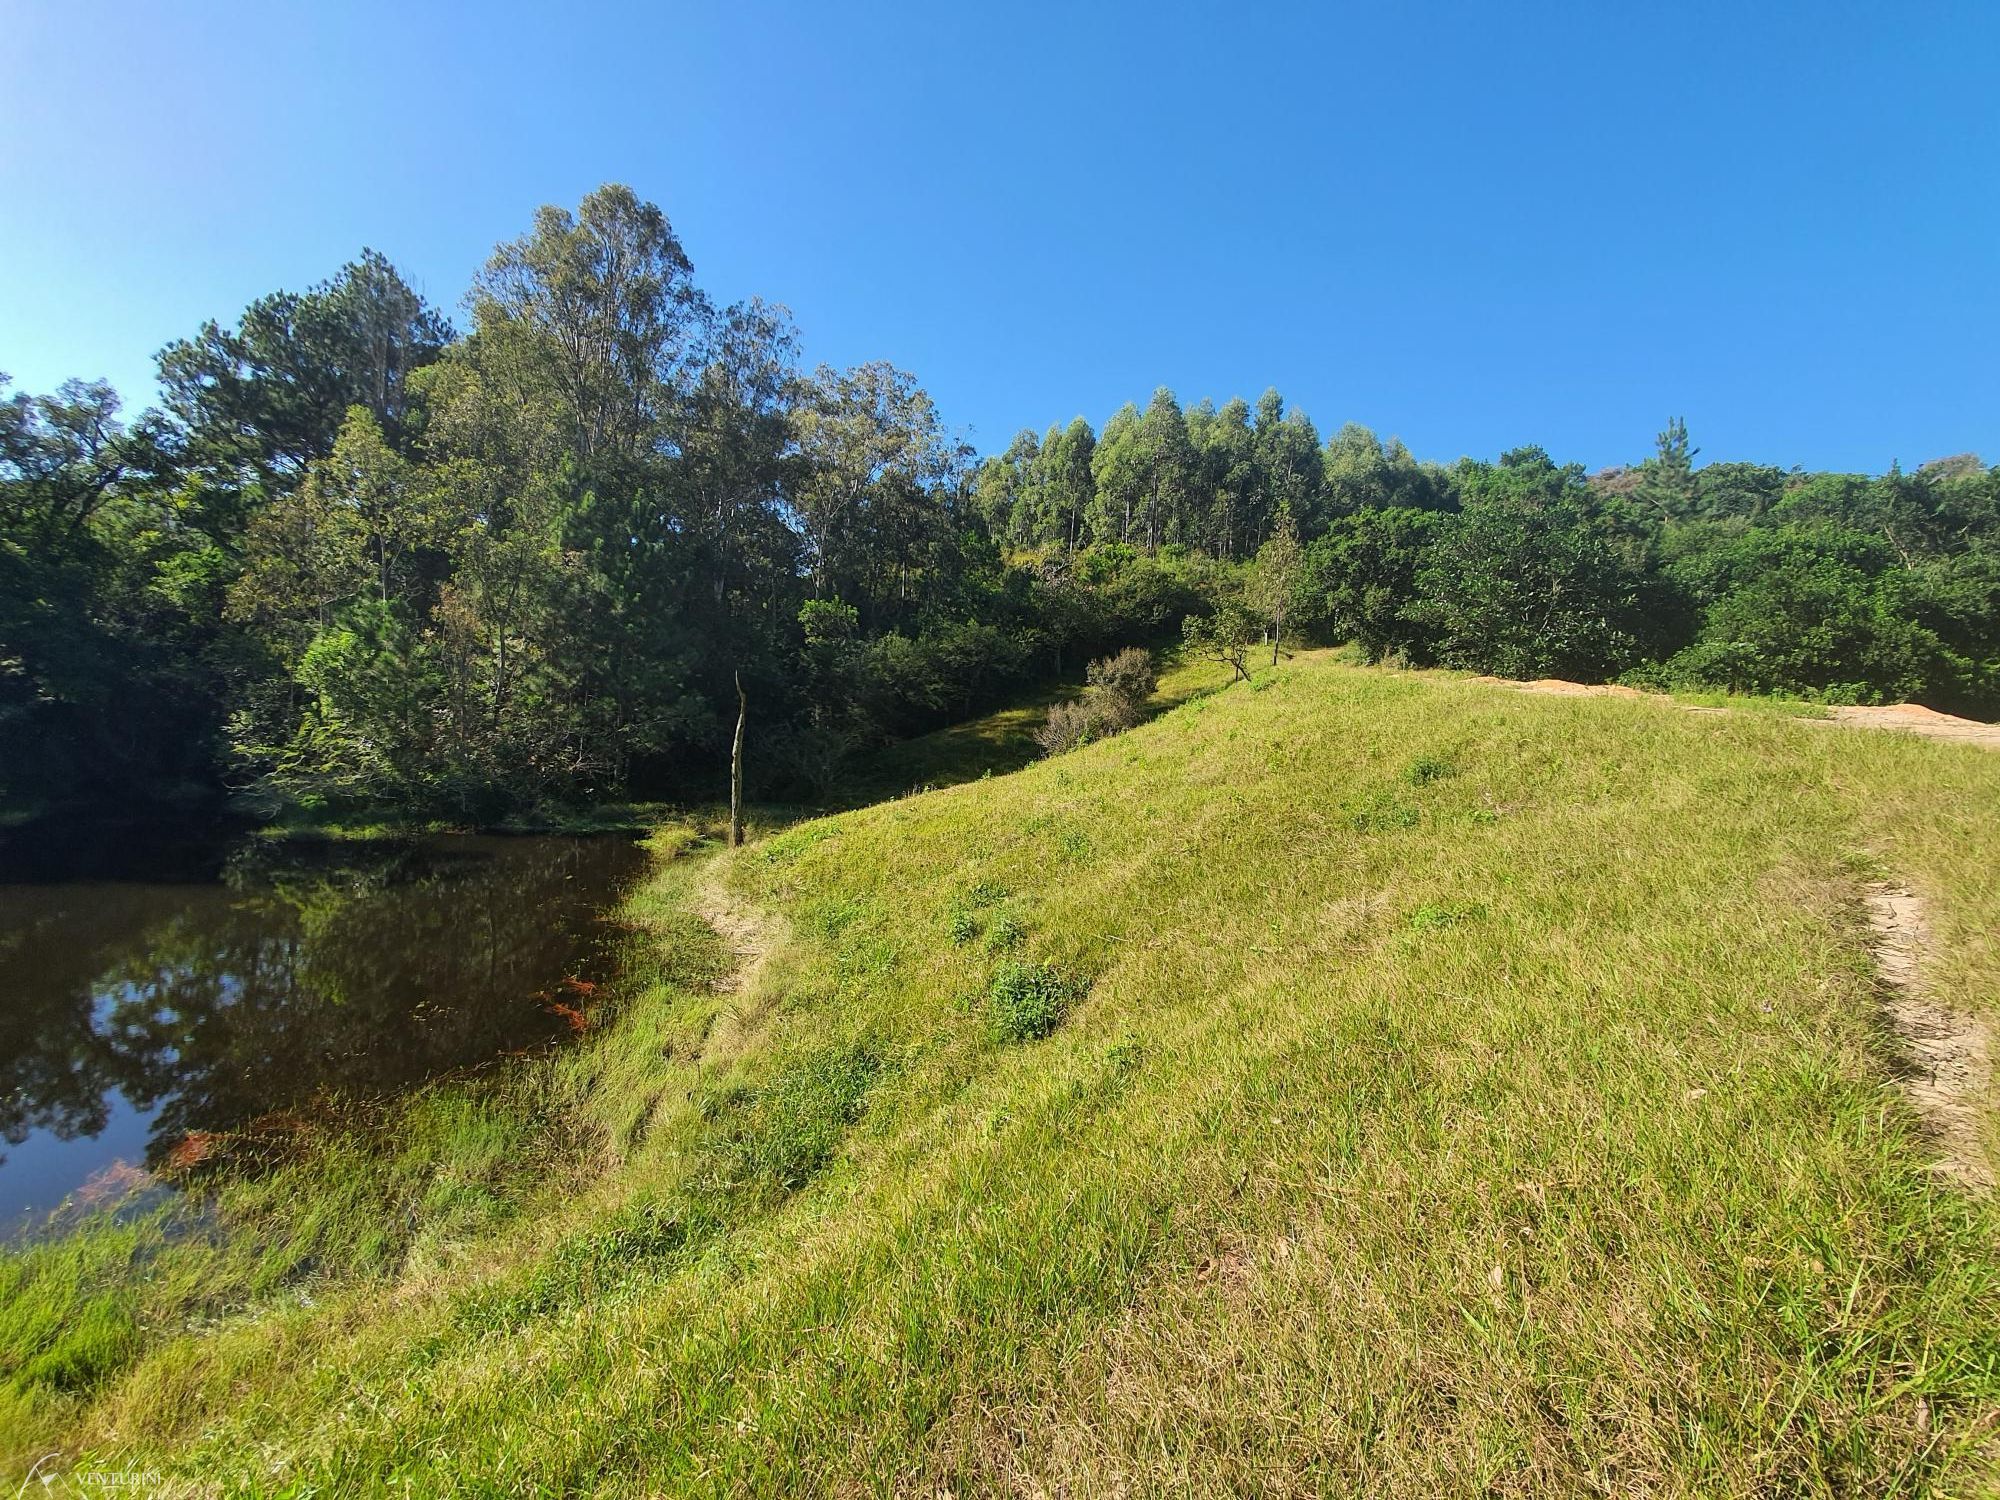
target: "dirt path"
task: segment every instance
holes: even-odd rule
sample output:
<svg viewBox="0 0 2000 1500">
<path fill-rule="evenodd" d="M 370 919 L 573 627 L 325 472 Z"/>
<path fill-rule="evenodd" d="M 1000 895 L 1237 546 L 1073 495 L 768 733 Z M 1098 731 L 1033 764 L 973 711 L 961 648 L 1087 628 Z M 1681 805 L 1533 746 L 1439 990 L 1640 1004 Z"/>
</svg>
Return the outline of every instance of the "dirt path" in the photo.
<svg viewBox="0 0 2000 1500">
<path fill-rule="evenodd" d="M 2000 724 L 1991 724 L 1942 713 L 1911 702 L 1885 706 L 1842 706 L 1831 709 L 1832 722 L 1852 727 L 1897 730 L 2000 750 Z"/>
<path fill-rule="evenodd" d="M 1894 730 L 2000 750 L 2000 726 L 1943 713 L 1912 702 L 1883 706 L 1841 706 L 1832 708 L 1828 719 L 1800 719 L 1805 723 Z M 1617 684 L 1588 684 L 1558 679 L 1516 680 L 1482 675 L 1471 680 L 1523 692 L 1561 696 L 1610 696 L 1653 699 L 1672 704 L 1672 698 Z M 1727 713 L 1725 708 L 1703 705 L 1675 704 L 1684 711 L 1705 714 Z"/>
<path fill-rule="evenodd" d="M 1637 698 L 1652 696 L 1632 687 L 1616 684 L 1588 684 L 1560 679 L 1547 678 L 1528 681 L 1486 675 L 1473 678 L 1475 683 L 1504 687 L 1518 691 L 1559 696 L 1611 696 Z"/>
<path fill-rule="evenodd" d="M 774 921 L 763 913 L 737 904 L 724 888 L 721 877 L 722 866 L 719 860 L 694 891 L 693 909 L 737 955 L 735 970 L 717 981 L 716 988 L 729 994 L 753 991 L 778 938 Z"/>
<path fill-rule="evenodd" d="M 1887 1013 L 1904 1047 L 1907 1071 L 1901 1083 L 1943 1153 L 1932 1169 L 1965 1186 L 1984 1192 L 1992 1189 L 1996 1178 L 1981 1138 L 1980 1118 L 1990 1085 L 1991 1036 L 1984 1022 L 1937 1002 L 1927 992 L 1922 976 L 1931 942 L 1921 899 L 1910 891 L 1887 884 L 1873 884 L 1865 892 L 1876 968 L 1887 992 Z"/>
</svg>

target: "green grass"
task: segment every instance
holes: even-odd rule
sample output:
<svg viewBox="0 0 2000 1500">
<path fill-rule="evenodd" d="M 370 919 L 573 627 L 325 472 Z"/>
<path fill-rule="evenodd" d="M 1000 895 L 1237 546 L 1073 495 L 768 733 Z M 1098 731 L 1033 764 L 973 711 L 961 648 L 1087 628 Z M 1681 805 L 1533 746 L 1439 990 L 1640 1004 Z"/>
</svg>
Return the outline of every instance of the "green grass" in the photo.
<svg viewBox="0 0 2000 1500">
<path fill-rule="evenodd" d="M 1928 1145 L 1897 1090 L 1860 916 L 1859 883 L 1889 873 L 1929 900 L 1940 997 L 2000 1020 L 2000 755 L 1894 735 L 1832 733 L 1771 715 L 1691 716 L 1620 698 L 1559 699 L 1307 655 L 1055 761 L 774 831 L 735 855 L 676 839 L 630 913 L 665 965 L 572 1049 L 414 1100 L 401 1150 L 357 1130 L 276 1182 L 225 1189 L 204 1239 L 108 1225 L 3 1263 L 0 1422 L 17 1459 L 59 1446 L 85 1469 L 152 1470 L 250 1493 L 772 1493 L 1966 1494 L 1988 1486 L 2000 1393 L 2000 1213 L 1926 1171 Z M 714 989 L 718 947 L 692 913 L 717 881 L 740 908 L 768 913 L 776 946 L 751 990 Z"/>
</svg>

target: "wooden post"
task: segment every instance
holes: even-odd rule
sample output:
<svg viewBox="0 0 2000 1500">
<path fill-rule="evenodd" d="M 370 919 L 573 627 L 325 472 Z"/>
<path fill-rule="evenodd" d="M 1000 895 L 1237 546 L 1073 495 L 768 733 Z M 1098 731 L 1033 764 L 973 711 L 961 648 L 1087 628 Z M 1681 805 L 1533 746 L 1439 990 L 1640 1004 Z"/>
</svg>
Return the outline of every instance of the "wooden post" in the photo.
<svg viewBox="0 0 2000 1500">
<path fill-rule="evenodd" d="M 730 848 L 740 847 L 743 841 L 742 791 L 743 785 L 742 767 L 747 703 L 739 672 L 734 674 L 739 701 L 739 713 L 734 735 L 731 764 L 731 795 Z"/>
</svg>

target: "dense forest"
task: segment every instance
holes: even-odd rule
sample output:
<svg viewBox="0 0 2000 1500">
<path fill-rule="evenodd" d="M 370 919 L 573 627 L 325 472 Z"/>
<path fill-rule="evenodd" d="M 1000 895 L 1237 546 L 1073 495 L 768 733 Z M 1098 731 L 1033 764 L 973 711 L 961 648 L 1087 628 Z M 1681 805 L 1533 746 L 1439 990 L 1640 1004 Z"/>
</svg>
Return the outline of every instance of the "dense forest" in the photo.
<svg viewBox="0 0 2000 1500">
<path fill-rule="evenodd" d="M 855 752 L 974 713 L 1124 645 L 1190 638 L 1240 660 L 1254 638 L 1352 641 L 1369 659 L 1489 671 L 2000 710 L 2000 474 L 1968 454 L 1873 478 L 1721 462 L 1699 467 L 1684 424 L 1672 422 L 1645 463 L 1590 475 L 1533 447 L 1440 467 L 1351 424 L 1327 438 L 1277 394 L 1184 407 L 1164 388 L 1095 429 L 1080 417 L 977 464 L 913 376 L 883 363 L 802 371 L 788 313 L 762 301 L 716 306 L 661 210 L 612 185 L 496 249 L 466 298 L 464 332 L 371 251 L 308 292 L 275 293 L 159 352 L 160 404 L 127 423 L 107 385 L 72 381 L 50 396 L 0 391 L 0 805 L 14 817 L 79 804 L 234 795 L 270 809 L 402 811 L 477 821 L 567 801 L 711 793 L 725 756 L 740 676 L 756 726 L 750 776 L 765 795 L 820 796 Z"/>
</svg>

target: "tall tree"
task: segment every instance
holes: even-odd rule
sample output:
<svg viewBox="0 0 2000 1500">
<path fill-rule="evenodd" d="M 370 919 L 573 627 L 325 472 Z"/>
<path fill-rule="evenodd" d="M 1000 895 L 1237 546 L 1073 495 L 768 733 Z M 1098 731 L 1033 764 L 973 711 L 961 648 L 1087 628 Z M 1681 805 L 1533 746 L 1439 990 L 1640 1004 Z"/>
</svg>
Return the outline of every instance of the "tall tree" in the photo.
<svg viewBox="0 0 2000 1500">
<path fill-rule="evenodd" d="M 1129 402 L 1112 415 L 1093 447 L 1092 462 L 1094 490 L 1091 514 L 1091 532 L 1098 543 L 1128 543 L 1133 540 L 1135 519 L 1144 512 L 1149 479 L 1145 448 L 1140 431 L 1140 412 Z"/>
<path fill-rule="evenodd" d="M 1267 389 L 1256 405 L 1256 447 L 1262 478 L 1263 503 L 1253 518 L 1253 537 L 1265 536 L 1281 505 L 1289 507 L 1295 519 L 1310 527 L 1317 525 L 1323 508 L 1324 474 L 1318 431 L 1304 412 L 1287 408 L 1276 389 Z"/>
<path fill-rule="evenodd" d="M 1675 416 L 1657 437 L 1655 457 L 1642 467 L 1635 496 L 1665 519 L 1686 519 L 1697 512 L 1697 485 L 1692 461 L 1698 450 L 1691 445 L 1685 420 Z"/>
<path fill-rule="evenodd" d="M 1038 543 L 1058 543 L 1066 553 L 1074 554 L 1088 536 L 1089 514 L 1095 494 L 1093 463 L 1097 440 L 1089 423 L 1079 415 L 1065 428 L 1050 427 L 1041 444 L 1028 493 L 1034 512 L 1033 536 Z"/>
<path fill-rule="evenodd" d="M 664 213 L 622 185 L 608 185 L 588 194 L 575 213 L 551 205 L 539 209 L 531 233 L 498 249 L 476 281 L 472 299 L 477 329 L 491 339 L 524 341 L 522 364 L 562 406 L 574 452 L 585 464 L 602 455 L 633 457 L 651 448 L 674 413 L 700 352 L 707 302 L 692 281 L 692 265 Z"/>
<path fill-rule="evenodd" d="M 1195 461 L 1184 414 L 1172 391 L 1163 386 L 1155 391 L 1139 422 L 1138 438 L 1145 477 L 1142 523 L 1143 542 L 1149 551 L 1154 551 L 1164 542 L 1184 540 L 1195 483 Z"/>
<path fill-rule="evenodd" d="M 816 372 L 794 416 L 793 432 L 806 471 L 797 492 L 797 509 L 817 598 L 846 597 L 867 613 L 898 612 L 912 601 L 911 586 L 944 532 L 966 460 L 965 446 L 947 435 L 931 400 L 913 376 L 881 361 L 842 372 L 823 366 Z"/>
<path fill-rule="evenodd" d="M 1233 398 L 1211 413 L 1205 403 L 1198 409 L 1203 415 L 1199 421 L 1190 413 L 1190 439 L 1196 451 L 1201 490 L 1207 498 L 1206 513 L 1198 518 L 1198 540 L 1214 554 L 1231 561 L 1241 555 L 1255 535 L 1261 532 L 1269 504 L 1264 454 L 1250 424 L 1250 408 L 1241 398 Z"/>
<path fill-rule="evenodd" d="M 313 462 L 329 453 L 351 407 L 366 407 L 392 442 L 401 443 L 409 414 L 411 374 L 434 361 L 454 336 L 449 322 L 412 290 L 386 258 L 368 249 L 328 281 L 301 294 L 278 292 L 251 303 L 233 329 L 208 321 L 194 338 L 169 344 L 157 357 L 163 404 L 177 436 L 176 453 L 184 470 L 230 495 L 284 492 L 299 481 Z"/>
</svg>

